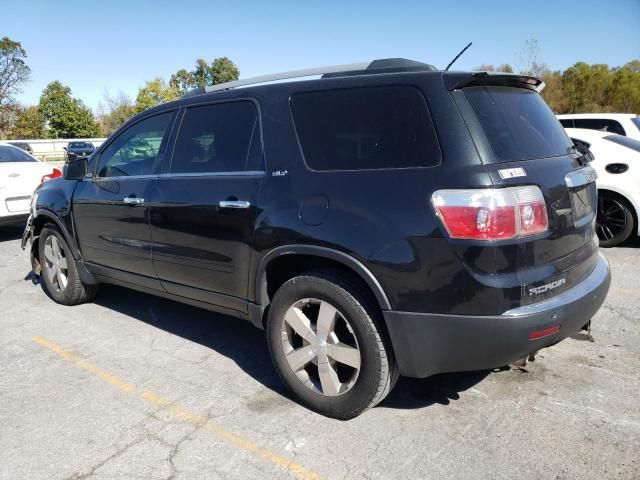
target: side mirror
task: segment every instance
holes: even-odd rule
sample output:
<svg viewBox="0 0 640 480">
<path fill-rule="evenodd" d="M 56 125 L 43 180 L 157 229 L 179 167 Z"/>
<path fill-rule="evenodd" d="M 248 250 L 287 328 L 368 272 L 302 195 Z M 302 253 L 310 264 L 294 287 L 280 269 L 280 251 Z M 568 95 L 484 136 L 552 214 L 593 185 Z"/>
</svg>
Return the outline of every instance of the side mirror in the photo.
<svg viewBox="0 0 640 480">
<path fill-rule="evenodd" d="M 64 165 L 63 170 L 63 177 L 68 180 L 83 180 L 87 174 L 88 170 L 88 162 L 86 157 L 78 157 L 69 161 Z"/>
</svg>

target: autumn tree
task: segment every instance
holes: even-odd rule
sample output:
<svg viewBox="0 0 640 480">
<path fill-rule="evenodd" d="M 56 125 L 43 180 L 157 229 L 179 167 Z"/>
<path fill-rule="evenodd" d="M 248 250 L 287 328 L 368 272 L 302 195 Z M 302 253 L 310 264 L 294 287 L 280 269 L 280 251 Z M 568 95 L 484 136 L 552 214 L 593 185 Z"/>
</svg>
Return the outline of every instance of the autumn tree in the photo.
<svg viewBox="0 0 640 480">
<path fill-rule="evenodd" d="M 10 135 L 13 139 L 39 139 L 45 137 L 45 121 L 38 106 L 22 107 L 18 113 Z"/>
<path fill-rule="evenodd" d="M 103 133 L 108 136 L 116 130 L 132 116 L 137 113 L 134 104 L 130 97 L 120 90 L 116 95 L 112 95 L 106 90 L 103 96 L 103 102 L 100 103 L 99 108 L 100 114 L 98 120 L 102 127 Z"/>
<path fill-rule="evenodd" d="M 161 104 L 180 98 L 180 94 L 177 88 L 168 84 L 165 80 L 160 77 L 156 77 L 155 79 L 146 82 L 144 86 L 139 89 L 134 108 L 136 113 Z"/>
</svg>

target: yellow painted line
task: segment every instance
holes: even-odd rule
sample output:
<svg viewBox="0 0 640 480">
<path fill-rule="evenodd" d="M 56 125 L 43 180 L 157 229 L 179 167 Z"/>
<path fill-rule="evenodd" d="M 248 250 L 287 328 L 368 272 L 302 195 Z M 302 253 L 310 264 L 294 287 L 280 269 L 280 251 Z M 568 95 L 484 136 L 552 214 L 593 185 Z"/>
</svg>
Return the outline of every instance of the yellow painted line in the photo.
<svg viewBox="0 0 640 480">
<path fill-rule="evenodd" d="M 186 422 L 200 427 L 226 442 L 256 455 L 288 471 L 302 480 L 315 480 L 319 479 L 318 475 L 295 463 L 288 459 L 263 448 L 243 437 L 228 431 L 213 422 L 178 405 L 174 404 L 152 392 L 147 390 L 141 390 L 92 364 L 76 354 L 65 349 L 53 342 L 41 337 L 37 336 L 32 338 L 33 341 L 83 369 L 90 372 L 123 392 L 129 393 L 151 404 L 165 408 L 178 418 Z"/>
</svg>

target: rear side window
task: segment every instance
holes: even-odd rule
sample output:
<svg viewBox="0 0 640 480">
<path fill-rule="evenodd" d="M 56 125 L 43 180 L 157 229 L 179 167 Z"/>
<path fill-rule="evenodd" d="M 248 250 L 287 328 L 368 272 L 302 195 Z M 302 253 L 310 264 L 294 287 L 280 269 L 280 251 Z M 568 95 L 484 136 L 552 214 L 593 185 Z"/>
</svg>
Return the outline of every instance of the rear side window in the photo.
<svg viewBox="0 0 640 480">
<path fill-rule="evenodd" d="M 596 130 L 613 133 L 625 136 L 627 134 L 621 124 L 617 121 L 609 119 L 593 119 L 576 118 L 574 121 L 575 128 L 580 128 Z"/>
<path fill-rule="evenodd" d="M 569 119 L 559 119 L 559 120 L 561 124 L 564 128 L 573 128 L 573 120 Z"/>
<path fill-rule="evenodd" d="M 257 110 L 253 103 L 248 101 L 239 101 L 187 108 L 177 138 L 170 170 L 171 173 L 201 173 L 234 172 L 253 170 L 263 170 Z"/>
<path fill-rule="evenodd" d="M 422 92 L 416 88 L 408 86 L 386 86 L 302 93 L 292 96 L 291 106 L 296 129 L 307 165 L 314 171 L 431 167 L 440 163 L 441 155 L 432 121 Z"/>
<path fill-rule="evenodd" d="M 521 88 L 489 86 L 464 88 L 464 90 L 490 142 L 498 162 L 516 161 L 565 155 L 571 152 L 572 144 L 558 120 L 537 92 Z"/>
</svg>

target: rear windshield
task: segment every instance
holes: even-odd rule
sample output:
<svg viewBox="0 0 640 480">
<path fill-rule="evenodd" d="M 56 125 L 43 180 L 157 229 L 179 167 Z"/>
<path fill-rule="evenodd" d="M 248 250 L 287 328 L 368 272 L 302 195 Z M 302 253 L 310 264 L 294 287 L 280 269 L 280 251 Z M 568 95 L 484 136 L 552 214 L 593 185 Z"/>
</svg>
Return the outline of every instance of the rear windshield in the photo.
<svg viewBox="0 0 640 480">
<path fill-rule="evenodd" d="M 498 162 L 504 162 L 561 156 L 572 152 L 572 144 L 558 120 L 537 92 L 521 88 L 489 86 L 480 86 L 463 89 L 467 96 L 490 142 Z"/>
<path fill-rule="evenodd" d="M 37 160 L 22 150 L 16 147 L 12 146 L 0 146 L 0 163 L 11 162 L 37 162 Z"/>
<path fill-rule="evenodd" d="M 441 154 L 435 132 L 424 96 L 419 89 L 408 86 L 381 86 L 301 93 L 294 95 L 291 100 L 291 106 L 298 136 L 307 165 L 313 170 L 319 171 L 340 170 L 371 170 L 397 168 L 413 168 L 434 166 L 441 162 Z"/>
<path fill-rule="evenodd" d="M 640 152 L 640 141 L 634 139 L 629 137 L 617 135 L 611 135 L 604 137 L 607 140 L 613 142 L 631 149 L 637 152 Z"/>
</svg>

